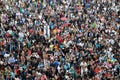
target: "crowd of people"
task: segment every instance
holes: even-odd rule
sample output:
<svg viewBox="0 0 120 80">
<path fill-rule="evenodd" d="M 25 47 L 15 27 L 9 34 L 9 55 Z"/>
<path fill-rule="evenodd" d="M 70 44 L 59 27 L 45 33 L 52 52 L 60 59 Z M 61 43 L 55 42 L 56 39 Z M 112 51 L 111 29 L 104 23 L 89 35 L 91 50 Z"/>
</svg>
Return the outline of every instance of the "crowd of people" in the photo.
<svg viewBox="0 0 120 80">
<path fill-rule="evenodd" d="M 120 80 L 120 0 L 0 0 L 0 12 L 1 16 L 0 27 L 0 80 L 58 80 Z"/>
</svg>

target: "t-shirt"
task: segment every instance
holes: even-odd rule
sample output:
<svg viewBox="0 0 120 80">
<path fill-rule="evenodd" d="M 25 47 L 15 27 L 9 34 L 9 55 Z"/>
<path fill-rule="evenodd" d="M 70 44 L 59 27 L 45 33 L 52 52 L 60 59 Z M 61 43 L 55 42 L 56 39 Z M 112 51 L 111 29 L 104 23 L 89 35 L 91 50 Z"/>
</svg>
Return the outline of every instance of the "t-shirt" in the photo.
<svg viewBox="0 0 120 80">
<path fill-rule="evenodd" d="M 83 68 L 87 68 L 87 63 L 85 62 L 81 62 L 80 66 Z"/>
</svg>

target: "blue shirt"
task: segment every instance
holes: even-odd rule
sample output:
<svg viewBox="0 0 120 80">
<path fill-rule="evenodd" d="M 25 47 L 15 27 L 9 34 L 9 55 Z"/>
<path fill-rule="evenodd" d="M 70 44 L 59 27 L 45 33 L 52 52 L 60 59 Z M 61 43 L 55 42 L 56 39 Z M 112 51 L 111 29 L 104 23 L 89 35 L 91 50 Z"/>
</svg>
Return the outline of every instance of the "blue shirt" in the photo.
<svg viewBox="0 0 120 80">
<path fill-rule="evenodd" d="M 10 57 L 8 61 L 10 63 L 14 63 L 15 62 L 15 58 L 14 57 Z"/>
<path fill-rule="evenodd" d="M 50 28 L 53 29 L 54 28 L 54 24 L 52 23 L 50 23 Z"/>
<path fill-rule="evenodd" d="M 55 61 L 54 64 L 55 67 L 57 68 L 59 64 L 59 62 L 57 61 Z"/>
<path fill-rule="evenodd" d="M 7 53 L 4 51 L 2 51 L 2 55 L 5 55 Z"/>
</svg>

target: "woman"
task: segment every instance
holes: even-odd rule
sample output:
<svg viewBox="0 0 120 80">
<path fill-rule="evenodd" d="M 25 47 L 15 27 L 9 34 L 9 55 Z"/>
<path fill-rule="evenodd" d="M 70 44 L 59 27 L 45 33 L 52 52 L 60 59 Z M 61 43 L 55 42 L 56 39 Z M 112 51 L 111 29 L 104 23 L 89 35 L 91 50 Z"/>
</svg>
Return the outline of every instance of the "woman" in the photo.
<svg viewBox="0 0 120 80">
<path fill-rule="evenodd" d="M 46 75 L 45 74 L 44 72 L 43 75 L 42 75 L 40 80 L 48 80 Z"/>
</svg>

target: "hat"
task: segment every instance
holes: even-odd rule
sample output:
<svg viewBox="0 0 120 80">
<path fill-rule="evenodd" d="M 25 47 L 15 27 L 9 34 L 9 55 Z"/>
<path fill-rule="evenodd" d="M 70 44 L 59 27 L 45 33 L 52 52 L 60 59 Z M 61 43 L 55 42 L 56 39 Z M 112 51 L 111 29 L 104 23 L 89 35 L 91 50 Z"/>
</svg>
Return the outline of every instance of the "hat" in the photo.
<svg viewBox="0 0 120 80">
<path fill-rule="evenodd" d="M 33 33 L 33 29 L 30 29 L 29 32 L 32 33 Z"/>
</svg>

